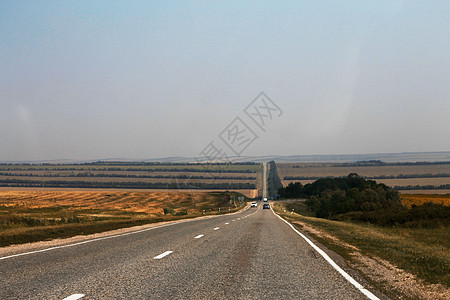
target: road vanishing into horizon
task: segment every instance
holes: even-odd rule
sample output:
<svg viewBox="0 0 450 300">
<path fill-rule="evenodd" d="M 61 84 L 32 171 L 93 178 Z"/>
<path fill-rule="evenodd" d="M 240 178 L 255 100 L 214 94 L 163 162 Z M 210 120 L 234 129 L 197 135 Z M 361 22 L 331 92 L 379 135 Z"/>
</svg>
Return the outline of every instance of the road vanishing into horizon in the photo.
<svg viewBox="0 0 450 300">
<path fill-rule="evenodd" d="M 324 259 L 301 237 L 269 209 L 262 209 L 262 204 L 238 213 L 207 218 L 184 221 L 152 228 L 130 234 L 120 235 L 42 252 L 30 252 L 24 255 L 0 258 L 0 299 L 369 299 L 357 288 L 351 284 Z"/>
</svg>

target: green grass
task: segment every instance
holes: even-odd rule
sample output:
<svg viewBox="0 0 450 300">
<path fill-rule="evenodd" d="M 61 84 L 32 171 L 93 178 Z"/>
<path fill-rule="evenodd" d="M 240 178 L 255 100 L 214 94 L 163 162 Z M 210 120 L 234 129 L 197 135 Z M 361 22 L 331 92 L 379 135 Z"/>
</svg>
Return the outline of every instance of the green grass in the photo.
<svg viewBox="0 0 450 300">
<path fill-rule="evenodd" d="M 305 203 L 300 201 L 291 201 L 293 202 L 288 202 L 284 203 L 284 206 L 287 211 L 290 212 L 294 211 L 295 212 L 304 216 L 314 216 L 315 213 L 309 210 Z"/>
<path fill-rule="evenodd" d="M 306 223 L 327 233 L 351 245 L 358 247 L 362 254 L 379 257 L 390 262 L 400 268 L 413 274 L 431 284 L 437 283 L 450 287 L 450 230 L 449 226 L 444 226 L 437 228 L 411 228 L 383 227 L 366 224 L 361 224 L 323 219 L 298 215 L 299 214 L 280 213 L 288 218 Z M 347 259 L 351 259 L 351 249 L 339 245 L 330 239 L 325 237 L 314 235 L 318 240 Z M 281 212 L 280 207 L 277 211 Z"/>
</svg>

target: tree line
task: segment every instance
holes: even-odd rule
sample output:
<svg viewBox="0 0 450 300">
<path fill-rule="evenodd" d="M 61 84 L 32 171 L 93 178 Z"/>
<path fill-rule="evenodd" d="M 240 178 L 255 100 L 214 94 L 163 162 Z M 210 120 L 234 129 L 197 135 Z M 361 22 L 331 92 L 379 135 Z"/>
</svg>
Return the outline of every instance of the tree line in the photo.
<svg viewBox="0 0 450 300">
<path fill-rule="evenodd" d="M 417 185 L 399 186 L 395 186 L 394 189 L 397 190 L 423 190 L 442 189 L 450 189 L 450 184 L 445 184 L 441 185 Z"/>
<path fill-rule="evenodd" d="M 443 173 L 433 174 L 428 173 L 424 174 L 408 174 L 390 175 L 368 176 L 360 176 L 366 179 L 398 179 L 419 178 L 433 178 L 450 177 L 450 173 Z M 282 179 L 287 180 L 316 180 L 322 178 L 332 178 L 334 177 L 328 176 L 329 177 L 317 176 L 286 176 Z"/>
</svg>

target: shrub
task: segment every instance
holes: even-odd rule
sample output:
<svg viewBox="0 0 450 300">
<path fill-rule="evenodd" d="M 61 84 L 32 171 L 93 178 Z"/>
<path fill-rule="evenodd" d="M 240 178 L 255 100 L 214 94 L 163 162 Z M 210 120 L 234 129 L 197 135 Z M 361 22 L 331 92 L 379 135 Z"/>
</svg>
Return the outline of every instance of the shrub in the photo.
<svg viewBox="0 0 450 300">
<path fill-rule="evenodd" d="M 164 214 L 175 214 L 175 210 L 171 209 L 173 208 L 166 207 L 164 209 L 163 207 Z"/>
<path fill-rule="evenodd" d="M 338 220 L 364 222 L 367 222 L 382 226 L 393 226 L 416 227 L 429 227 L 450 226 L 450 206 L 446 206 L 429 202 L 419 206 L 414 206 L 410 209 L 403 207 L 398 207 L 386 209 L 382 209 L 371 211 L 358 211 L 350 212 L 336 216 L 332 219 Z"/>
</svg>

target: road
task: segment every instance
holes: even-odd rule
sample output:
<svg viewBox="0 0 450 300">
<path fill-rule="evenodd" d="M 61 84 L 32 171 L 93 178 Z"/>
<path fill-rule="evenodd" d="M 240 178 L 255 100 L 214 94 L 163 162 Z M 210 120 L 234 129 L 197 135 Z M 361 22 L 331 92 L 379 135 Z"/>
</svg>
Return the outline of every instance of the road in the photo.
<svg viewBox="0 0 450 300">
<path fill-rule="evenodd" d="M 72 299 L 140 299 L 368 299 L 352 285 L 315 251 L 295 232 L 272 212 L 259 206 L 234 214 L 188 221 L 138 232 L 47 251 L 0 259 L 0 299 L 63 299 L 72 295 Z"/>
<path fill-rule="evenodd" d="M 267 197 L 267 163 L 263 163 L 263 182 L 262 193 L 262 197 L 265 198 Z"/>
</svg>

